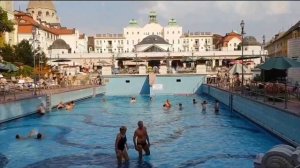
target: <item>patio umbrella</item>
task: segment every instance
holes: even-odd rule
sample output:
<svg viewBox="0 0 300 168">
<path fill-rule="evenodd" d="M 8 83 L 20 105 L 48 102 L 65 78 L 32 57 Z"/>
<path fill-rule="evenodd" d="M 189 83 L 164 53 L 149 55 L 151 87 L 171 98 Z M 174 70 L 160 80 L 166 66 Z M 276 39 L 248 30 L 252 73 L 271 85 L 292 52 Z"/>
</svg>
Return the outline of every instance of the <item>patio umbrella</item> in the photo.
<svg viewBox="0 0 300 168">
<path fill-rule="evenodd" d="M 261 58 L 261 56 L 246 56 L 242 57 L 239 57 L 234 60 L 245 60 L 250 59 Z"/>
<path fill-rule="evenodd" d="M 133 58 L 129 57 L 117 57 L 116 60 L 122 61 L 133 60 Z"/>
<path fill-rule="evenodd" d="M 190 57 L 186 57 L 182 59 L 181 62 L 195 62 L 197 60 L 195 59 Z"/>
<path fill-rule="evenodd" d="M 101 65 L 105 65 L 110 64 L 110 63 L 104 60 L 101 60 L 96 62 L 99 63 Z"/>
<path fill-rule="evenodd" d="M 297 61 L 287 57 L 273 57 L 269 59 L 265 61 L 265 63 L 257 67 L 263 70 L 269 70 L 273 69 L 282 70 L 287 70 L 289 68 L 296 67 L 300 67 L 300 62 Z"/>
<path fill-rule="evenodd" d="M 70 62 L 72 60 L 66 59 L 59 59 L 52 61 L 53 62 Z"/>
<path fill-rule="evenodd" d="M 1 63 L 0 64 L 0 71 L 3 72 L 7 72 L 8 70 L 5 64 Z"/>
<path fill-rule="evenodd" d="M 19 70 L 19 68 L 15 65 L 9 62 L 6 62 L 6 64 L 1 64 L 0 67 L 0 71 L 10 72 L 14 72 Z"/>
<path fill-rule="evenodd" d="M 135 58 L 130 61 L 134 62 L 144 62 L 144 60 L 139 58 Z"/>
<path fill-rule="evenodd" d="M 229 74 L 233 75 L 237 73 L 240 74 L 242 74 L 242 67 L 243 67 L 243 72 L 246 73 L 250 73 L 250 69 L 245 66 L 246 65 L 242 66 L 243 65 L 241 64 L 236 64 L 232 66 L 229 70 Z"/>
</svg>

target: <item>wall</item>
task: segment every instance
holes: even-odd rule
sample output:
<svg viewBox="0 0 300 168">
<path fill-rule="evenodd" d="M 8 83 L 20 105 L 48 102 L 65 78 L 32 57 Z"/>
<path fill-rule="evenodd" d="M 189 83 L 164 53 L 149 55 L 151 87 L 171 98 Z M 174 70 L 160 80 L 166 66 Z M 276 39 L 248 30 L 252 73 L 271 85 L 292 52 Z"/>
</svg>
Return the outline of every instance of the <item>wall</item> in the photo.
<svg viewBox="0 0 300 168">
<path fill-rule="evenodd" d="M 156 84 L 163 84 L 163 90 L 155 90 L 153 91 L 150 87 L 149 82 L 148 75 L 119 75 L 107 76 L 103 77 L 106 85 L 106 95 L 127 95 L 150 94 L 158 95 L 165 94 L 163 95 L 169 94 L 194 94 L 203 82 L 205 77 L 200 75 L 183 75 L 185 76 L 179 75 L 157 75 Z M 131 81 L 128 83 L 126 83 L 126 80 Z M 178 79 L 181 82 L 177 82 Z"/>
<path fill-rule="evenodd" d="M 185 74 L 184 76 L 178 75 L 161 75 L 157 76 L 156 84 L 161 84 L 163 85 L 163 89 L 161 90 L 152 90 L 151 88 L 151 95 L 160 95 L 165 94 L 163 95 L 170 94 L 194 94 L 201 85 L 203 83 L 204 79 L 205 76 L 197 75 L 189 75 Z"/>
<path fill-rule="evenodd" d="M 92 97 L 99 94 L 104 93 L 105 88 L 103 87 L 96 87 L 94 88 L 89 88 L 72 91 L 59 93 L 58 94 L 54 94 L 50 96 L 51 100 L 51 107 L 56 107 L 59 103 L 60 102 L 66 103 L 67 102 L 83 99 L 87 98 Z"/>
<path fill-rule="evenodd" d="M 296 146 L 300 144 L 300 136 L 299 132 L 300 124 L 300 116 L 298 116 L 282 109 L 277 108 L 261 102 L 257 101 L 235 94 L 233 94 L 232 105 L 233 110 L 249 119 L 254 122 L 273 133 L 284 139 L 288 142 Z M 201 88 L 202 93 L 205 93 L 214 97 L 227 105 L 229 104 L 229 97 L 230 93 L 224 90 L 222 90 L 206 85 L 202 85 Z"/>
<path fill-rule="evenodd" d="M 29 99 L 25 99 L 17 101 L 5 103 L 0 105 L 0 123 L 10 120 L 18 118 L 35 113 L 36 113 L 37 110 L 41 103 L 45 103 L 46 101 L 46 97 L 44 96 L 40 97 L 36 97 Z"/>
<path fill-rule="evenodd" d="M 107 76 L 103 77 L 106 87 L 106 90 L 105 95 L 110 95 L 108 96 L 115 95 L 131 95 L 148 94 L 150 93 L 149 88 L 149 83 L 148 76 L 146 75 L 134 75 L 136 76 L 128 75 L 114 75 L 112 76 Z"/>
<path fill-rule="evenodd" d="M 6 103 L 0 105 L 0 123 L 22 117 L 35 113 L 40 105 L 42 103 L 46 104 L 46 97 L 45 95 L 43 96 L 37 97 L 20 100 Z M 50 101 L 51 107 L 56 107 L 57 104 L 61 101 L 66 102 L 70 101 L 74 101 L 94 96 L 105 92 L 105 88 L 100 86 L 101 87 L 98 87 L 83 89 L 55 94 L 51 95 L 50 97 L 51 103 Z"/>
</svg>

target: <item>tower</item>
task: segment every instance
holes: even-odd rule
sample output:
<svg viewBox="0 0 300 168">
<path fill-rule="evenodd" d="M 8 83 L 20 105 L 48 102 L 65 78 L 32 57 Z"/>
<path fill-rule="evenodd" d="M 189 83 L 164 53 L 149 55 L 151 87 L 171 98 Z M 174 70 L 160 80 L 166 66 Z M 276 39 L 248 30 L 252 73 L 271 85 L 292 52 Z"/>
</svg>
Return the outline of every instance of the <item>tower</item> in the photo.
<svg viewBox="0 0 300 168">
<path fill-rule="evenodd" d="M 51 24 L 60 24 L 60 21 L 58 16 L 57 15 L 56 9 L 52 0 L 40 1 L 42 0 L 30 0 L 27 7 L 26 11 L 32 15 L 35 20 L 39 20 L 44 21 Z"/>
<path fill-rule="evenodd" d="M 149 23 L 157 23 L 157 15 L 155 11 L 150 11 L 149 16 Z"/>
</svg>

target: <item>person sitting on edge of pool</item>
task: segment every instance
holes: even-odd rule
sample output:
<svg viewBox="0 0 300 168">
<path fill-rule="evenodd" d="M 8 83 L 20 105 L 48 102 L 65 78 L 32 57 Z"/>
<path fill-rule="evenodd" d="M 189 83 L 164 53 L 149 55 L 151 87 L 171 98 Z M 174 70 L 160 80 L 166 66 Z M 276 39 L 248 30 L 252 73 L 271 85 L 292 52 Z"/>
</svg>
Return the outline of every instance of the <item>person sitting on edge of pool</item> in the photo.
<svg viewBox="0 0 300 168">
<path fill-rule="evenodd" d="M 205 100 L 201 103 L 202 107 L 202 111 L 206 111 L 207 103 Z"/>
<path fill-rule="evenodd" d="M 61 109 L 65 108 L 65 104 L 61 101 L 57 106 L 57 109 Z"/>
<path fill-rule="evenodd" d="M 197 103 L 195 99 L 193 99 L 193 104 L 197 104 Z"/>
<path fill-rule="evenodd" d="M 117 156 L 118 164 L 121 164 L 123 160 L 126 162 L 130 161 L 129 160 L 129 157 L 127 151 L 129 149 L 127 143 L 126 133 L 127 129 L 125 126 L 121 126 L 123 127 L 120 127 L 120 133 L 118 133 L 116 138 L 115 145 L 115 151 Z"/>
<path fill-rule="evenodd" d="M 43 115 L 46 113 L 46 109 L 43 103 L 42 102 L 38 108 L 37 113 Z"/>
<path fill-rule="evenodd" d="M 169 100 L 167 99 L 164 105 L 164 107 L 169 108 L 171 108 L 171 104 Z"/>
</svg>

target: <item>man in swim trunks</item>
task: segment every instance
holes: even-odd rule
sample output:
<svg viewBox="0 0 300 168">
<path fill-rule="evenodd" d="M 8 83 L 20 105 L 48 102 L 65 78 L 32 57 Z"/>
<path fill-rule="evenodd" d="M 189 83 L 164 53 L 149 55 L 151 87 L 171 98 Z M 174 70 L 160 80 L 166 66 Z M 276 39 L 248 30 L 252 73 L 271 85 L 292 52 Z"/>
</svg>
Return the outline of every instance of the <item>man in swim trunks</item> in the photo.
<svg viewBox="0 0 300 168">
<path fill-rule="evenodd" d="M 133 138 L 134 145 L 135 149 L 139 152 L 139 158 L 141 161 L 143 152 L 144 149 L 146 155 L 150 155 L 150 149 L 149 151 L 150 143 L 148 135 L 146 128 L 146 127 L 143 126 L 143 121 L 139 121 L 138 124 L 138 128 L 135 130 Z"/>
</svg>

